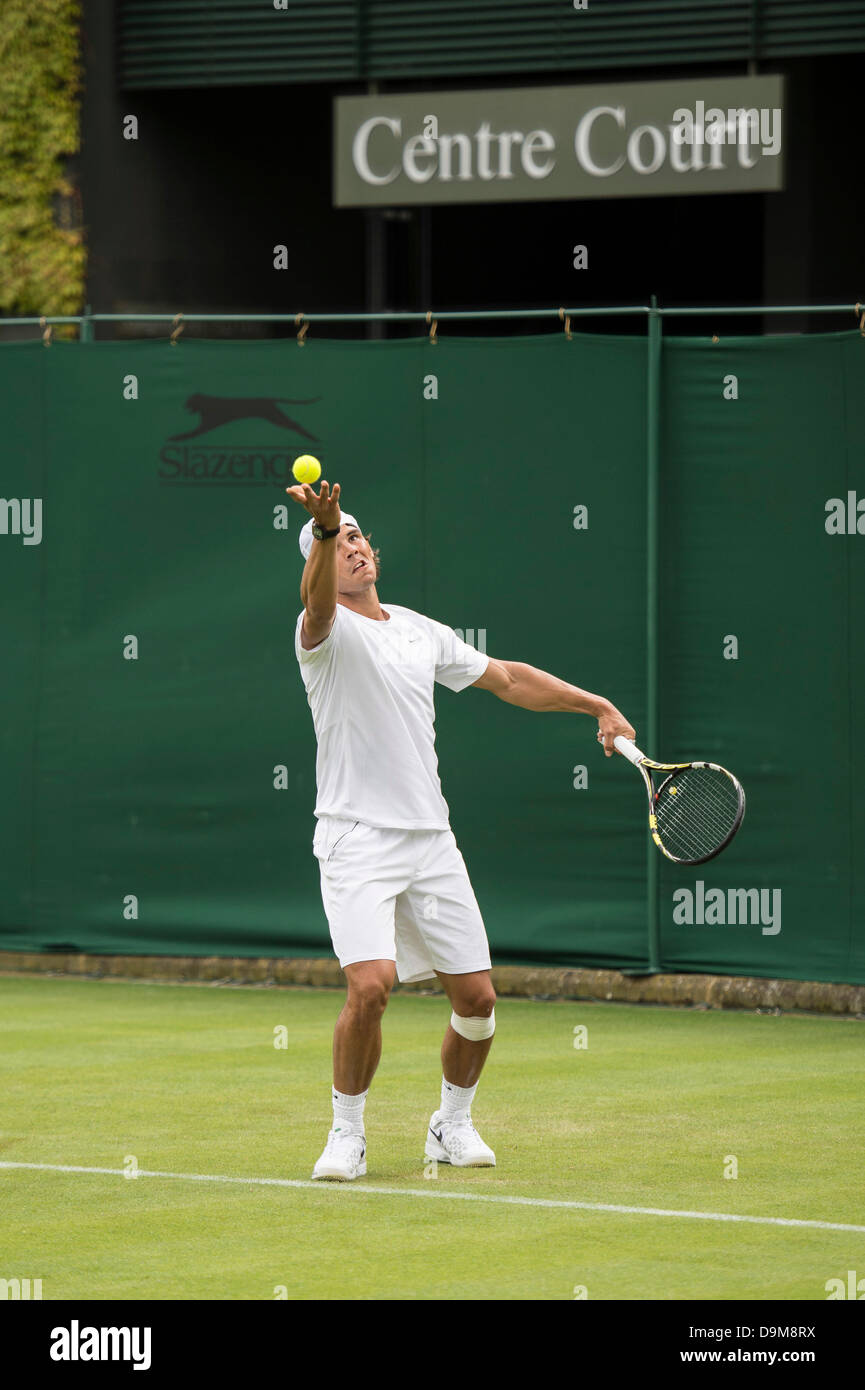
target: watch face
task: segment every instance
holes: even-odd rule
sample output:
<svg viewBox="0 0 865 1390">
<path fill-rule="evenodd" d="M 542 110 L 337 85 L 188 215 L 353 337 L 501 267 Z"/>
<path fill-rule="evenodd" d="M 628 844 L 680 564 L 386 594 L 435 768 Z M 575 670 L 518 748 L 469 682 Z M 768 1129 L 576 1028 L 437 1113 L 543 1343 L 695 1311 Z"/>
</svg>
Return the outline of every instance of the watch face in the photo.
<svg viewBox="0 0 865 1390">
<path fill-rule="evenodd" d="M 323 533 L 320 524 L 314 523 L 312 527 L 312 534 L 315 539 L 320 540 L 322 539 Z"/>
</svg>

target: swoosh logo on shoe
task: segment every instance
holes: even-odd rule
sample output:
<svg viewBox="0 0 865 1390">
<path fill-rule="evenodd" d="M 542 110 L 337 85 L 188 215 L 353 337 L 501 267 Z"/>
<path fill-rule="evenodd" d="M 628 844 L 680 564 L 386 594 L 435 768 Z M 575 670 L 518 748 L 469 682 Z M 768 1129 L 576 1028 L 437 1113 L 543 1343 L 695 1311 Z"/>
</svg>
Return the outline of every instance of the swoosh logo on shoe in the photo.
<svg viewBox="0 0 865 1390">
<path fill-rule="evenodd" d="M 437 1134 L 430 1126 L 430 1131 L 429 1131 L 432 1135 L 439 1143 L 443 1142 L 442 1138 L 443 1130 L 440 1130 Z"/>
</svg>

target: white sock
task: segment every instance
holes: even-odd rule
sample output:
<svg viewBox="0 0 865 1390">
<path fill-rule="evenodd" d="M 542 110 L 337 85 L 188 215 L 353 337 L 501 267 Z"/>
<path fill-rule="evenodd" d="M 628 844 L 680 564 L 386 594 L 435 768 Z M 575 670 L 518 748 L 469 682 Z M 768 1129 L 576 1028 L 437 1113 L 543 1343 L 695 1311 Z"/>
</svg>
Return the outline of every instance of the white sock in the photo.
<svg viewBox="0 0 865 1390">
<path fill-rule="evenodd" d="M 443 1119 L 449 1121 L 468 1115 L 476 1092 L 478 1083 L 470 1087 L 462 1088 L 450 1083 L 443 1076 L 442 1084 L 440 1113 Z"/>
<path fill-rule="evenodd" d="M 364 1134 L 364 1108 L 369 1089 L 357 1095 L 348 1095 L 340 1092 L 332 1087 L 332 1094 L 334 1121 L 333 1128 Z"/>
</svg>

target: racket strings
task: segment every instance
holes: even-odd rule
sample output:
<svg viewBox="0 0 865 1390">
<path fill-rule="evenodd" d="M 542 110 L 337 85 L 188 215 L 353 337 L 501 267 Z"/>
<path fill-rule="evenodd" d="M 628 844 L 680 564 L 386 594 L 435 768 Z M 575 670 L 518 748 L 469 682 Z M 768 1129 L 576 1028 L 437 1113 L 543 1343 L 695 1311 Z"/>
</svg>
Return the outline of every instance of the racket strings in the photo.
<svg viewBox="0 0 865 1390">
<path fill-rule="evenodd" d="M 735 812 L 725 818 L 715 813 L 715 806 L 697 806 L 690 796 L 686 806 L 671 798 L 661 803 L 656 811 L 658 833 L 668 851 L 678 859 L 684 860 L 701 859 L 714 853 L 723 845 L 735 824 Z"/>
<path fill-rule="evenodd" d="M 699 860 L 714 854 L 725 842 L 735 828 L 740 817 L 741 796 L 737 785 L 728 773 L 706 767 L 687 769 L 673 776 L 660 793 L 655 803 L 658 834 L 668 852 L 679 860 Z"/>
</svg>

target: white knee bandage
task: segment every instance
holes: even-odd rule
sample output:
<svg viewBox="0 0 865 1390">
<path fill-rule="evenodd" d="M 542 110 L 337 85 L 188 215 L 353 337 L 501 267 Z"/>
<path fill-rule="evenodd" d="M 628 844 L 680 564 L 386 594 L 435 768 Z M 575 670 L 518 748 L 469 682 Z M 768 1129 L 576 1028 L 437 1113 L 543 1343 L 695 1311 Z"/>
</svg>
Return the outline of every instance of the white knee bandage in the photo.
<svg viewBox="0 0 865 1390">
<path fill-rule="evenodd" d="M 451 1025 L 455 1032 L 467 1039 L 474 1041 L 482 1040 L 492 1037 L 495 1031 L 495 1012 L 494 1008 L 489 1017 L 461 1017 L 452 1012 Z"/>
</svg>

